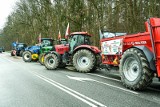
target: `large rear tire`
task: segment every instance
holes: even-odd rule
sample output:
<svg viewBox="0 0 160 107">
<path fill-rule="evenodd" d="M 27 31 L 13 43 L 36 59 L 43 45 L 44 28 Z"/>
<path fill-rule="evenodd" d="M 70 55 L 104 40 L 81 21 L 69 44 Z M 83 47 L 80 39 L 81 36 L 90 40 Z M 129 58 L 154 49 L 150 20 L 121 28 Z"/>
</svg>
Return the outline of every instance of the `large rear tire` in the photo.
<svg viewBox="0 0 160 107">
<path fill-rule="evenodd" d="M 32 53 L 29 51 L 24 51 L 22 56 L 24 61 L 27 62 L 31 62 L 32 60 Z"/>
<path fill-rule="evenodd" d="M 152 70 L 149 68 L 149 64 L 145 56 L 141 50 L 135 48 L 131 48 L 124 52 L 124 53 L 120 62 L 120 68 L 121 80 L 124 86 L 130 89 L 135 90 L 142 90 L 144 89 L 152 82 L 153 74 Z"/>
<path fill-rule="evenodd" d="M 96 68 L 96 59 L 94 54 L 90 51 L 86 49 L 82 49 L 80 50 L 79 50 L 74 54 L 73 59 L 73 65 L 76 69 L 79 73 L 80 72 L 85 73 L 90 72 Z"/>
<path fill-rule="evenodd" d="M 57 68 L 59 65 L 60 60 L 59 59 L 57 55 L 50 53 L 46 55 L 44 59 L 44 63 L 45 67 L 49 70 L 53 70 Z"/>
</svg>

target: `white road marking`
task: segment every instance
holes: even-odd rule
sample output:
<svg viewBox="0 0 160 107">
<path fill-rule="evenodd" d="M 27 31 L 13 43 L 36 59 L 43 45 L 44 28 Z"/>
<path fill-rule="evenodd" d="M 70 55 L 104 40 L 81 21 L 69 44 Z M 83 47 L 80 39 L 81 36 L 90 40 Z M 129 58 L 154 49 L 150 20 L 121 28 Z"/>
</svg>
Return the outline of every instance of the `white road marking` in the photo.
<svg viewBox="0 0 160 107">
<path fill-rule="evenodd" d="M 83 78 L 83 80 L 82 79 L 81 77 L 81 80 L 79 79 L 79 81 L 82 81 L 86 80 L 90 81 L 88 80 L 92 81 L 91 80 L 96 82 L 99 83 L 107 85 L 111 87 L 117 88 L 123 90 L 123 91 L 127 91 L 132 93 L 135 94 L 139 94 L 139 93 L 126 89 L 116 86 L 114 86 L 110 84 L 103 82 L 102 82 L 88 78 L 84 78 L 86 79 Z M 86 74 L 98 76 L 104 78 L 116 81 L 121 82 L 120 80 L 112 78 L 106 77 L 101 75 L 89 73 Z M 15 63 L 15 62 L 6 58 L 1 57 L 4 59 L 10 62 Z M 147 88 L 157 91 L 160 91 L 160 90 L 155 89 L 150 87 Z M 73 80 L 73 77 L 69 77 L 72 78 Z M 80 78 L 80 77 L 77 77 L 79 78 Z M 75 80 L 75 77 L 74 78 Z"/>
<path fill-rule="evenodd" d="M 95 82 L 109 86 L 115 88 L 122 90 L 126 92 L 129 92 L 137 95 L 138 94 L 140 93 L 124 88 L 123 88 L 116 86 L 103 82 L 99 81 L 89 78 L 75 77 L 73 77 L 66 75 L 69 79 L 71 79 L 79 81 L 91 81 Z"/>
<path fill-rule="evenodd" d="M 99 83 L 112 87 L 122 90 L 126 92 L 128 92 L 138 95 L 139 93 L 125 88 L 123 88 L 116 86 L 103 82 L 95 80 L 95 82 Z"/>
<path fill-rule="evenodd" d="M 120 80 L 108 77 L 96 74 L 88 73 L 87 74 L 96 76 L 101 77 L 107 79 L 116 81 L 121 82 Z"/>
<path fill-rule="evenodd" d="M 65 92 L 71 95 L 80 100 L 89 105 L 93 107 L 108 107 L 103 104 L 97 101 L 95 101 L 95 100 L 88 97 L 78 92 L 63 85 L 57 82 L 42 75 L 35 73 L 33 73 L 34 75 L 47 82 L 51 84 Z"/>
<path fill-rule="evenodd" d="M 96 74 L 88 73 L 87 74 L 100 77 L 107 79 L 116 81 L 120 82 L 122 81 L 114 78 L 112 78 L 108 77 Z M 148 89 L 156 91 L 159 91 L 160 93 L 160 90 L 154 88 L 148 87 Z M 159 83 L 159 82 L 158 81 L 158 83 Z"/>
<path fill-rule="evenodd" d="M 77 80 L 78 81 L 85 82 L 85 80 L 88 81 L 95 81 L 93 79 L 89 78 L 76 77 L 73 77 L 66 75 L 69 79 Z"/>
</svg>

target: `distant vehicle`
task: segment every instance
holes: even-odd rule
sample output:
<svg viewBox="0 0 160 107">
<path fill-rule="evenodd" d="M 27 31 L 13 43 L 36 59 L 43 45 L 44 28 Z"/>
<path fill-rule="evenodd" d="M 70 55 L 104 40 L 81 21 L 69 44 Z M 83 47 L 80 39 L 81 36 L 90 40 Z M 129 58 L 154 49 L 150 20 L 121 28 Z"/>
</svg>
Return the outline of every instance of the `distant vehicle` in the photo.
<svg viewBox="0 0 160 107">
<path fill-rule="evenodd" d="M 5 48 L 3 47 L 2 46 L 3 52 L 5 52 Z"/>
<path fill-rule="evenodd" d="M 3 51 L 3 48 L 1 46 L 0 48 L 0 53 L 4 52 Z"/>
<path fill-rule="evenodd" d="M 0 53 L 5 52 L 5 48 L 4 47 L 0 47 Z"/>
<path fill-rule="evenodd" d="M 15 55 L 19 56 L 23 56 L 22 55 L 24 51 L 27 46 L 25 43 L 16 43 L 14 42 L 13 41 L 12 46 L 11 56 L 15 56 Z"/>
</svg>

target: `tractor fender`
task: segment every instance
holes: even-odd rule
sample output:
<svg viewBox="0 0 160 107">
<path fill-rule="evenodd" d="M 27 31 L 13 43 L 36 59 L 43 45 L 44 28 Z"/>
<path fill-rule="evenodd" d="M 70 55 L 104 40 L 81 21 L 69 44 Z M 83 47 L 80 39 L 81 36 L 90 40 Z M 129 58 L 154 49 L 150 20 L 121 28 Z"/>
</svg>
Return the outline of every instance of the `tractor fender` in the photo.
<svg viewBox="0 0 160 107">
<path fill-rule="evenodd" d="M 40 46 L 30 46 L 26 48 L 25 47 L 25 51 L 30 51 L 31 53 L 35 53 L 39 54 L 40 48 Z"/>
<path fill-rule="evenodd" d="M 85 45 L 81 45 L 77 47 L 76 47 L 73 52 L 73 54 L 80 49 L 87 49 L 94 53 L 94 54 L 98 54 L 101 53 L 101 50 L 97 49 L 99 48 L 95 46 Z"/>
<path fill-rule="evenodd" d="M 55 51 L 50 51 L 46 53 L 45 53 L 44 57 L 45 56 L 48 54 L 56 54 L 54 55 L 58 56 L 59 59 L 61 59 L 61 55 Z"/>
<path fill-rule="evenodd" d="M 89 50 L 93 53 L 95 54 L 96 58 L 97 59 L 96 66 L 98 66 L 102 63 L 101 59 L 101 55 L 99 54 L 101 54 L 101 50 L 97 49 L 99 48 L 95 46 L 83 45 L 82 45 L 77 47 L 74 49 L 72 56 L 73 55 L 77 52 L 77 51 L 81 49 L 85 49 Z"/>
<path fill-rule="evenodd" d="M 153 52 L 152 52 L 145 46 L 133 46 L 136 48 L 140 49 L 142 52 L 143 50 L 143 52 L 145 55 L 149 63 L 149 65 L 151 69 L 151 70 L 156 71 L 156 69 L 154 57 Z"/>
</svg>

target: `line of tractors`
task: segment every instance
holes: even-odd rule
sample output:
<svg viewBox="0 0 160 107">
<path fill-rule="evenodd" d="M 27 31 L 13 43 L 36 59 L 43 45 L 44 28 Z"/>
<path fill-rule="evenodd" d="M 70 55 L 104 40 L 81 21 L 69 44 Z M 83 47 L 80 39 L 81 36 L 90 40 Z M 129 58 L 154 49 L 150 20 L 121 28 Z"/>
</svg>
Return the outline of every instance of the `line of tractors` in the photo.
<svg viewBox="0 0 160 107">
<path fill-rule="evenodd" d="M 60 40 L 58 44 L 53 44 L 53 40 L 46 38 L 42 38 L 41 45 L 37 46 L 27 47 L 24 51 L 22 57 L 25 62 L 29 62 L 33 60 L 38 60 L 42 64 L 49 70 L 54 70 L 58 68 L 63 68 L 69 65 L 73 65 L 78 72 L 88 73 L 93 71 L 98 68 L 110 70 L 115 67 L 119 69 L 121 80 L 124 86 L 130 89 L 135 90 L 144 90 L 147 86 L 151 84 L 153 77 L 156 77 L 160 79 L 160 50 L 159 52 L 160 46 L 160 18 L 149 18 L 145 23 L 146 31 L 142 33 L 131 34 L 119 33 L 114 33 L 105 31 L 101 31 L 100 36 L 100 43 L 101 49 L 95 46 L 92 46 L 90 39 L 93 36 L 85 32 L 74 32 L 70 34 L 66 40 Z M 39 51 L 33 51 L 37 49 Z"/>
</svg>

